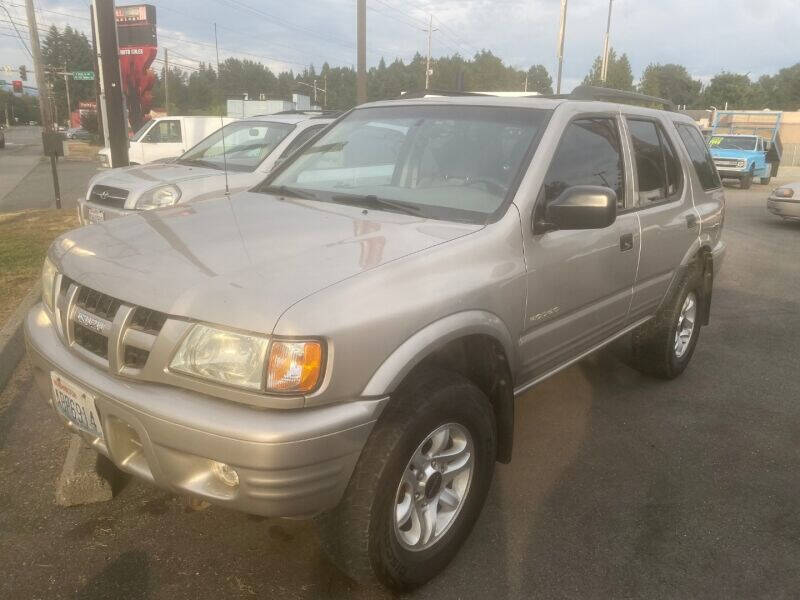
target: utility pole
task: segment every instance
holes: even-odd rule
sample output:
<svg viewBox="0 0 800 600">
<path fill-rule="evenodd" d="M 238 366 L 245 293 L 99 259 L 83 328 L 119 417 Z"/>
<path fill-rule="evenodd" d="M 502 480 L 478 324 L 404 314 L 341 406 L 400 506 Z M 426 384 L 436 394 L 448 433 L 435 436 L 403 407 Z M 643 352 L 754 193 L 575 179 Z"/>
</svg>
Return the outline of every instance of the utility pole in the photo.
<svg viewBox="0 0 800 600">
<path fill-rule="evenodd" d="M 327 74 L 325 74 L 323 78 L 324 83 L 323 96 L 323 109 L 327 109 Z"/>
<path fill-rule="evenodd" d="M 427 30 L 428 34 L 428 47 L 426 68 L 425 89 L 428 90 L 429 88 L 430 76 L 432 72 L 430 64 L 431 62 L 431 55 L 432 33 L 438 30 L 433 28 L 432 23 L 433 18 L 432 15 L 429 15 L 429 25 Z"/>
<path fill-rule="evenodd" d="M 129 162 L 128 155 L 128 140 L 124 109 L 124 100 L 122 91 L 114 0 L 92 0 L 94 24 L 99 48 L 98 59 L 100 86 L 100 96 L 99 101 L 103 115 L 104 137 L 110 149 L 111 159 L 111 167 L 127 166 Z"/>
<path fill-rule="evenodd" d="M 604 84 L 607 80 L 610 43 L 609 45 L 610 35 L 610 30 L 612 10 L 613 0 L 609 0 L 609 5 L 607 23 L 607 27 L 604 39 L 603 57 L 601 71 L 601 80 Z"/>
<path fill-rule="evenodd" d="M 558 60 L 557 83 L 556 93 L 561 94 L 561 88 L 563 64 L 563 60 L 565 36 L 567 9 L 567 0 L 561 0 L 561 10 L 560 25 L 558 39 Z"/>
<path fill-rule="evenodd" d="M 528 75 L 526 74 L 525 76 L 524 91 L 527 92 L 528 90 Z"/>
<path fill-rule="evenodd" d="M 71 102 L 70 98 L 69 77 L 71 76 L 71 72 L 68 72 L 66 59 L 64 65 L 64 70 L 61 74 L 64 76 L 65 82 L 66 97 L 67 107 L 67 116 L 68 122 L 71 118 Z M 69 124 L 71 127 L 71 122 Z"/>
<path fill-rule="evenodd" d="M 49 145 L 48 135 L 54 133 L 50 103 L 42 61 L 40 44 L 33 0 L 26 0 L 25 4 L 31 45 L 31 51 L 38 90 L 40 111 L 43 129 L 43 145 L 45 152 L 50 158 L 56 207 L 61 208 L 60 186 L 59 186 L 56 163 L 56 154 Z"/>
<path fill-rule="evenodd" d="M 103 132 L 104 137 L 106 129 L 104 125 L 103 112 L 100 105 L 101 91 L 100 87 L 99 50 L 94 14 L 94 8 L 91 4 L 89 7 L 90 11 L 92 40 L 93 68 L 95 75 L 94 83 L 95 91 L 95 112 L 97 116 L 97 128 L 98 132 Z M 105 144 L 108 143 L 105 137 L 103 139 Z"/>
<path fill-rule="evenodd" d="M 40 45 L 35 12 L 33 4 L 33 0 L 26 0 L 26 9 L 31 45 L 31 50 L 37 85 L 39 89 L 39 100 L 40 112 L 43 128 L 46 133 L 52 131 L 52 114 L 45 82 L 45 76 L 42 61 Z"/>
<path fill-rule="evenodd" d="M 167 117 L 169 114 L 169 85 L 168 87 L 169 73 L 168 50 L 166 47 L 164 50 L 164 76 L 165 98 L 165 110 Z"/>
<path fill-rule="evenodd" d="M 358 0 L 357 5 L 357 68 L 356 91 L 356 101 L 358 105 L 366 102 L 367 98 L 366 63 L 366 0 Z"/>
</svg>

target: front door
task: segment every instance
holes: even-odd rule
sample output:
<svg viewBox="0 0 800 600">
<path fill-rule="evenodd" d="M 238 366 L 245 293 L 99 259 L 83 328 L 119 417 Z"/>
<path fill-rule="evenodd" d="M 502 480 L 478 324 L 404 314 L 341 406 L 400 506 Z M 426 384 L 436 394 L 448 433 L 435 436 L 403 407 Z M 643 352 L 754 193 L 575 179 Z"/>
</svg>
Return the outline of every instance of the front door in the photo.
<svg viewBox="0 0 800 600">
<path fill-rule="evenodd" d="M 163 119 L 156 123 L 147 133 L 142 140 L 142 162 L 145 163 L 160 159 L 180 156 L 185 151 L 181 127 L 181 123 L 179 119 Z"/>
<path fill-rule="evenodd" d="M 626 173 L 619 116 L 613 112 L 597 115 L 579 115 L 567 124 L 547 172 L 534 210 L 537 219 L 548 204 L 569 187 L 577 185 L 599 185 L 616 191 L 619 213 L 615 222 L 606 228 L 590 230 L 565 230 L 536 234 L 528 227 L 525 236 L 525 254 L 528 273 L 526 321 L 520 342 L 523 372 L 522 380 L 529 380 L 561 364 L 625 327 L 636 271 L 640 241 L 638 220 L 635 214 L 626 212 Z"/>
</svg>

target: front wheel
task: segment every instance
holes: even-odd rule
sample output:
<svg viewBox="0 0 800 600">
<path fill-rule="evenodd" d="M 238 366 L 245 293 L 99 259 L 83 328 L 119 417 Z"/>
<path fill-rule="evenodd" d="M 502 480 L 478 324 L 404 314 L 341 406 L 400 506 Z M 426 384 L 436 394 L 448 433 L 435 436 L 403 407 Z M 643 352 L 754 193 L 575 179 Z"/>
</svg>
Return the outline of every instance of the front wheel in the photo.
<svg viewBox="0 0 800 600">
<path fill-rule="evenodd" d="M 753 179 L 753 171 L 751 170 L 747 175 L 743 176 L 740 180 L 740 189 L 750 189 Z"/>
<path fill-rule="evenodd" d="M 354 579 L 364 582 L 375 581 L 399 591 L 413 589 L 435 576 L 451 561 L 470 532 L 484 503 L 493 474 L 496 449 L 496 430 L 494 416 L 487 398 L 475 385 L 461 375 L 447 371 L 431 369 L 416 373 L 390 402 L 375 427 L 363 451 L 341 503 L 336 509 L 319 517 L 323 546 L 332 562 Z"/>
</svg>

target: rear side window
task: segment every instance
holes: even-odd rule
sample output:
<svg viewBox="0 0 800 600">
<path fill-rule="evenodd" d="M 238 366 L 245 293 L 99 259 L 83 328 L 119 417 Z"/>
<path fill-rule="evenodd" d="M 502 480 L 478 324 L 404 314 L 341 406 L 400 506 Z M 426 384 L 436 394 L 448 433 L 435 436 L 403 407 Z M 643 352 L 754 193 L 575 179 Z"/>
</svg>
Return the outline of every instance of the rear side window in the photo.
<svg viewBox="0 0 800 600">
<path fill-rule="evenodd" d="M 638 206 L 646 206 L 666 201 L 672 196 L 680 191 L 682 176 L 680 164 L 674 150 L 662 129 L 656 122 L 648 120 L 628 119 L 629 128 L 633 149 L 638 180 Z"/>
<path fill-rule="evenodd" d="M 693 126 L 686 124 L 676 123 L 676 128 L 687 151 L 703 188 L 707 190 L 715 189 L 721 187 L 721 183 L 715 166 L 705 143 L 699 131 Z"/>
<path fill-rule="evenodd" d="M 618 209 L 624 208 L 624 166 L 621 152 L 618 127 L 614 119 L 602 117 L 596 118 L 582 118 L 571 122 L 565 130 L 544 182 L 544 205 L 556 199 L 567 188 L 578 185 L 593 185 L 607 187 L 616 192 Z"/>
</svg>

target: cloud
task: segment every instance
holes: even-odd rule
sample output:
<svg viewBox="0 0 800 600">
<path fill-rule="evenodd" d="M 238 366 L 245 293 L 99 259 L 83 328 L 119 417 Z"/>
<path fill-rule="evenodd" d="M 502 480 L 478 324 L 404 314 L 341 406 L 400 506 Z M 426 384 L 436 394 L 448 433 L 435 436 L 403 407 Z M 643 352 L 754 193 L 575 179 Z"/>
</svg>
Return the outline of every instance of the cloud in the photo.
<svg viewBox="0 0 800 600">
<path fill-rule="evenodd" d="M 795 41 L 800 25 L 800 12 L 796 0 L 763 0 L 748 4 L 726 0 L 614 0 L 611 41 L 616 50 L 629 56 L 636 78 L 649 63 L 678 63 L 703 80 L 723 70 L 748 73 L 754 78 L 798 62 Z M 266 3 L 255 0 L 151 0 L 156 6 L 162 45 L 196 60 L 212 61 L 213 23 L 218 23 L 222 56 L 261 59 L 273 68 L 301 70 L 305 64 L 355 65 L 355 2 L 351 0 L 308 0 Z M 561 0 L 368 0 L 368 63 L 374 66 L 383 55 L 389 62 L 397 56 L 405 60 L 427 52 L 426 23 L 430 14 L 434 16 L 433 56 L 458 52 L 467 57 L 482 48 L 489 49 L 509 64 L 522 68 L 541 62 L 554 76 L 556 69 L 556 42 Z M 593 60 L 601 52 L 608 5 L 608 0 L 572 0 L 569 4 L 564 63 L 565 89 L 570 89 L 588 72 Z M 40 26 L 69 24 L 89 33 L 88 10 L 85 1 L 41 1 Z M 31 62 L 6 24 L 0 22 L 0 62 L 16 65 Z M 8 6 L 17 21 L 25 22 L 24 9 Z M 186 65 L 197 64 L 182 58 Z"/>
</svg>

